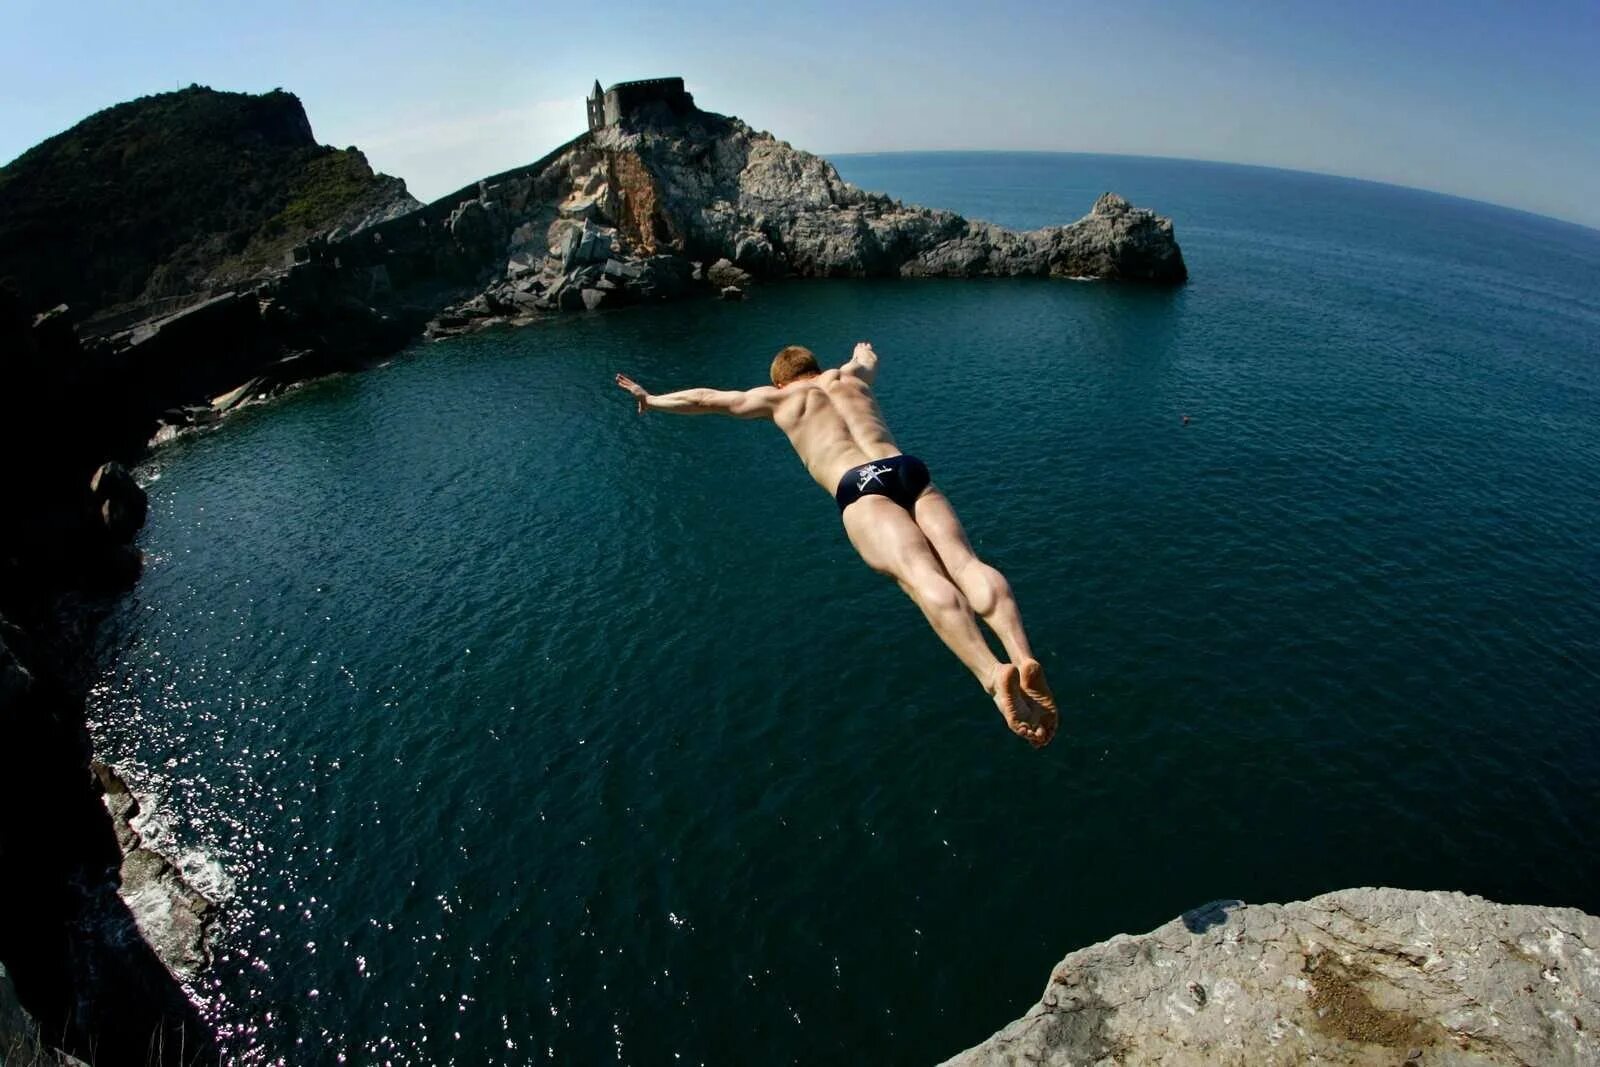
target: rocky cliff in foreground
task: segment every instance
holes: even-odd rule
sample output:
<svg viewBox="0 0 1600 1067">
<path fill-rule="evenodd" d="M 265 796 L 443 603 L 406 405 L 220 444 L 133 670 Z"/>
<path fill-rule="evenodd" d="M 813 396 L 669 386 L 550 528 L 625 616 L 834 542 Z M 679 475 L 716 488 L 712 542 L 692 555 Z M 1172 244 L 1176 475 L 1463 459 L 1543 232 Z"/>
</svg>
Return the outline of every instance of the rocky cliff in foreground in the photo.
<svg viewBox="0 0 1600 1067">
<path fill-rule="evenodd" d="M 1573 909 L 1502 905 L 1458 893 L 1351 888 L 1283 906 L 1217 902 L 1140 936 L 1123 935 L 1072 953 L 1057 965 L 1038 1004 L 986 1041 L 946 1062 L 953 1067 L 1092 1064 L 1273 1065 L 1600 1064 L 1600 919 Z"/>
</svg>

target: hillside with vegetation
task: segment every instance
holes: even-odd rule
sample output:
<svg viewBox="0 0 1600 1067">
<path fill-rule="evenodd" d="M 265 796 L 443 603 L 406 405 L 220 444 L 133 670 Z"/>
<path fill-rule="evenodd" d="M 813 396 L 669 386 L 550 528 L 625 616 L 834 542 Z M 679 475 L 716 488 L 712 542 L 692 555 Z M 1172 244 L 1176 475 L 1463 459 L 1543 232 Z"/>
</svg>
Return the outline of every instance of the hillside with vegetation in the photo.
<svg viewBox="0 0 1600 1067">
<path fill-rule="evenodd" d="M 192 87 L 111 106 L 31 149 L 0 170 L 0 283 L 8 280 L 35 310 L 66 302 L 79 322 L 120 309 L 151 306 L 215 289 L 281 266 L 288 251 L 314 234 L 353 229 L 416 207 L 401 180 L 373 172 L 361 151 L 318 145 L 298 97 L 281 89 L 258 95 Z"/>
</svg>

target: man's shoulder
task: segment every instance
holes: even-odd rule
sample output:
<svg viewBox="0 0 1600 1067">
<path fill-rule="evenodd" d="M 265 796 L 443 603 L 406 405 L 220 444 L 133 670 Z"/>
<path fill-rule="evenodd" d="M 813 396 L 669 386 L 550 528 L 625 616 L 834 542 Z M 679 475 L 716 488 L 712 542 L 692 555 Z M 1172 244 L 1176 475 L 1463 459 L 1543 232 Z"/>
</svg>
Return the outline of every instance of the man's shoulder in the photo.
<svg viewBox="0 0 1600 1067">
<path fill-rule="evenodd" d="M 757 386 L 744 391 L 744 395 L 752 400 L 770 404 L 776 404 L 785 395 L 783 390 L 773 386 L 768 385 L 764 386 Z"/>
</svg>

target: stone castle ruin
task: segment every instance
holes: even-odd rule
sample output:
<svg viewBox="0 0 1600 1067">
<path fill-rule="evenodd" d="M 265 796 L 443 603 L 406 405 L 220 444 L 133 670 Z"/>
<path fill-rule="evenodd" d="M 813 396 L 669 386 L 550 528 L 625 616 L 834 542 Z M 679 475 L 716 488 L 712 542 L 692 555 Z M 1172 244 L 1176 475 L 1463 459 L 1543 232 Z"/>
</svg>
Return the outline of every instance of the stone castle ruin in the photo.
<svg viewBox="0 0 1600 1067">
<path fill-rule="evenodd" d="M 618 83 L 604 91 L 597 79 L 587 102 L 588 129 L 592 132 L 621 123 L 654 106 L 662 108 L 674 115 L 682 115 L 694 111 L 693 97 L 686 91 L 682 77 L 669 77 Z"/>
</svg>

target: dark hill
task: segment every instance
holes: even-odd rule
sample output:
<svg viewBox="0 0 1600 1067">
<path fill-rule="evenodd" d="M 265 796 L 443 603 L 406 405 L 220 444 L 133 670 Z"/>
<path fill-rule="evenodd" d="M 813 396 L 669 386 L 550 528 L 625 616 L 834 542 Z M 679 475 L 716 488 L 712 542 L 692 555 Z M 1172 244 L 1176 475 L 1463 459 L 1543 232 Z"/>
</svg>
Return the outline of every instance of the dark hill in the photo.
<svg viewBox="0 0 1600 1067">
<path fill-rule="evenodd" d="M 417 205 L 400 180 L 373 172 L 360 151 L 318 145 L 298 97 L 280 90 L 258 95 L 193 87 L 112 106 L 36 146 L 0 170 L 0 281 L 10 278 L 28 306 L 40 309 L 67 302 L 75 319 L 196 294 L 282 264 L 285 252 L 311 235 L 392 216 Z"/>
</svg>

